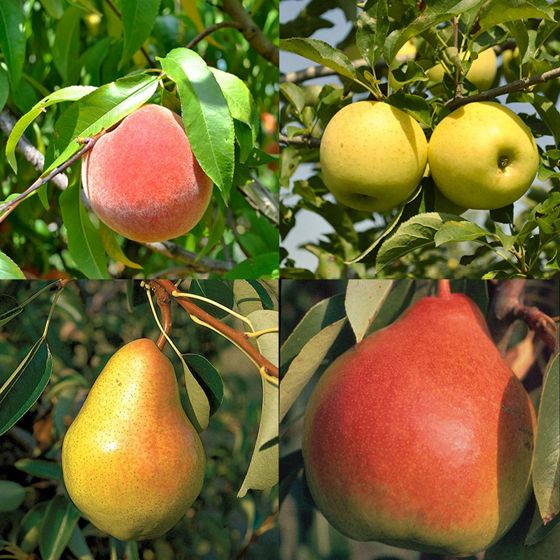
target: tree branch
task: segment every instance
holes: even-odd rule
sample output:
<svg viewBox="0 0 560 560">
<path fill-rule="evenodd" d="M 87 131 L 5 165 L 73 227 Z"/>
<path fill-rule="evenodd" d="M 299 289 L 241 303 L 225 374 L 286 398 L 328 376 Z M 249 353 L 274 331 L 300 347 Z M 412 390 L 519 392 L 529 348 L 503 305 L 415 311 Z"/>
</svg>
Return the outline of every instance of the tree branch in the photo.
<svg viewBox="0 0 560 560">
<path fill-rule="evenodd" d="M 560 77 L 560 67 L 543 73 L 539 75 L 524 78 L 509 83 L 480 93 L 465 97 L 456 97 L 446 102 L 444 105 L 452 110 L 469 103 L 477 101 L 487 101 L 504 94 L 522 91 L 526 90 L 532 86 L 540 83 L 544 83 L 550 80 L 555 79 Z"/>
<path fill-rule="evenodd" d="M 229 15 L 231 19 L 240 25 L 239 29 L 250 44 L 261 56 L 276 66 L 279 66 L 279 50 L 262 31 L 255 23 L 251 16 L 245 10 L 239 0 L 223 0 L 221 9 Z"/>
<path fill-rule="evenodd" d="M 156 344 L 160 350 L 163 350 L 167 341 L 166 334 L 168 337 L 172 327 L 172 315 L 170 302 L 171 300 L 169 294 L 161 289 L 156 294 L 156 301 L 161 313 L 160 323 L 163 329 L 158 338 Z"/>
<path fill-rule="evenodd" d="M 315 65 L 304 69 L 287 73 L 280 76 L 280 82 L 289 82 L 296 83 L 316 78 L 337 75 L 339 73 L 330 68 L 320 65 Z M 368 65 L 365 59 L 357 59 L 352 61 L 353 68 L 357 68 Z M 385 63 L 379 62 L 375 67 L 376 72 L 386 66 Z"/>
<path fill-rule="evenodd" d="M 279 134 L 279 142 L 286 145 L 304 146 L 310 148 L 316 148 L 320 147 L 321 139 L 308 136 L 298 136 L 290 138 L 283 134 Z"/>
<path fill-rule="evenodd" d="M 188 299 L 175 296 L 177 289 L 171 280 L 158 279 L 149 282 L 155 291 L 163 289 L 188 313 L 203 321 L 235 343 L 238 347 L 242 348 L 244 352 L 270 376 L 279 379 L 279 372 L 277 368 L 258 351 L 256 347 L 252 345 L 249 339 L 244 333 L 233 328 L 223 322 L 205 311 Z"/>
<path fill-rule="evenodd" d="M 279 220 L 279 209 L 278 200 L 271 195 L 273 194 L 256 180 L 251 183 L 238 187 L 250 205 L 255 209 L 260 212 L 274 224 L 278 226 Z"/>
<path fill-rule="evenodd" d="M 191 49 L 195 46 L 201 41 L 209 35 L 216 31 L 220 29 L 227 28 L 234 28 L 241 31 L 241 25 L 236 21 L 223 21 L 210 26 L 204 30 L 187 43 L 186 48 Z"/>
</svg>

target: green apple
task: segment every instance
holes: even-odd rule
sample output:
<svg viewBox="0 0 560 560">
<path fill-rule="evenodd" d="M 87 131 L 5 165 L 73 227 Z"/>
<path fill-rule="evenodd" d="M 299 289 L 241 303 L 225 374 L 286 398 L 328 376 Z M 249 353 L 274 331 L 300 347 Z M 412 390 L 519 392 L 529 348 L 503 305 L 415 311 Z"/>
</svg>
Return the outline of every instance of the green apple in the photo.
<svg viewBox="0 0 560 560">
<path fill-rule="evenodd" d="M 479 53 L 477 58 L 472 63 L 466 77 L 469 81 L 475 85 L 479 91 L 487 90 L 492 86 L 497 72 L 497 64 L 495 52 L 491 47 Z M 443 80 L 444 74 L 444 68 L 440 63 L 428 69 L 426 73 L 431 82 L 439 83 Z M 453 47 L 449 47 L 448 52 L 452 57 L 455 50 Z M 464 53 L 460 52 L 459 55 L 463 60 Z"/>
<path fill-rule="evenodd" d="M 431 173 L 435 184 L 447 199 L 463 208 L 486 209 L 500 208 L 516 201 L 529 189 L 536 174 L 539 163 L 538 149 L 531 131 L 514 112 L 494 102 L 473 102 L 459 108 L 446 117 L 436 126 L 429 143 L 428 156 Z"/>
<path fill-rule="evenodd" d="M 362 101 L 344 107 L 329 122 L 323 135 L 320 148 L 320 159 L 324 183 L 339 202 L 352 208 L 371 212 L 390 210 L 403 202 L 411 195 L 423 175 L 427 160 L 427 141 L 419 124 L 408 114 L 384 102 Z"/>
</svg>

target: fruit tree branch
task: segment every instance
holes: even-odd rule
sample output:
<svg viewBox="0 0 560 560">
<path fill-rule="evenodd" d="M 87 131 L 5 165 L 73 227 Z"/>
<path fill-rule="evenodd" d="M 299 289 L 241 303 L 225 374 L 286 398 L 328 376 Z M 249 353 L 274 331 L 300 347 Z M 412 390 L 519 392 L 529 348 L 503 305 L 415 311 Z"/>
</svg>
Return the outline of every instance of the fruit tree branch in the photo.
<svg viewBox="0 0 560 560">
<path fill-rule="evenodd" d="M 231 327 L 208 313 L 188 299 L 182 298 L 176 296 L 177 290 L 176 286 L 169 280 L 159 279 L 148 282 L 156 291 L 164 289 L 189 315 L 193 315 L 219 332 L 235 343 L 241 349 L 270 376 L 274 377 L 278 379 L 279 375 L 278 368 L 263 356 L 251 343 L 249 338 L 246 334 Z"/>
<path fill-rule="evenodd" d="M 276 524 L 276 520 L 277 512 L 274 512 L 268 516 L 261 524 L 252 534 L 249 540 L 239 551 L 235 557 L 235 560 L 240 560 L 244 558 L 251 545 L 261 536 L 270 530 L 274 528 Z"/>
<path fill-rule="evenodd" d="M 195 46 L 201 41 L 209 35 L 216 31 L 220 29 L 227 28 L 234 28 L 241 31 L 241 26 L 239 22 L 235 21 L 223 21 L 210 26 L 197 35 L 188 43 L 187 42 L 186 48 L 191 49 Z"/>
<path fill-rule="evenodd" d="M 279 221 L 279 210 L 278 201 L 267 188 L 254 179 L 253 182 L 237 187 L 241 192 L 249 204 L 256 210 L 260 212 L 275 225 L 278 225 Z"/>
<path fill-rule="evenodd" d="M 553 353 L 558 345 L 558 333 L 556 324 L 552 318 L 536 307 L 527 306 L 522 302 L 526 284 L 526 280 L 515 279 L 497 283 L 491 310 L 491 319 L 495 326 L 493 330 L 497 337 L 499 346 L 502 351 L 506 351 L 507 338 L 506 334 L 515 320 L 523 320 L 547 346 Z"/>
<path fill-rule="evenodd" d="M 279 50 L 255 23 L 250 14 L 246 12 L 239 0 L 223 0 L 221 7 L 223 11 L 227 13 L 233 21 L 236 21 L 240 25 L 239 29 L 251 46 L 264 58 L 276 66 L 279 66 Z"/>
<path fill-rule="evenodd" d="M 168 337 L 172 326 L 171 300 L 169 294 L 160 289 L 156 294 L 156 301 L 161 312 L 160 322 L 162 326 L 163 332 L 161 332 L 157 340 L 156 344 L 160 350 L 163 350 L 167 341 L 166 334 Z"/>
<path fill-rule="evenodd" d="M 279 141 L 281 144 L 288 145 L 302 146 L 310 148 L 316 148 L 320 147 L 321 139 L 308 136 L 298 136 L 290 138 L 283 134 L 279 134 Z"/>
<path fill-rule="evenodd" d="M 456 97 L 443 104 L 450 109 L 455 109 L 461 106 L 472 102 L 481 101 L 487 101 L 504 94 L 522 91 L 524 91 L 537 84 L 546 82 L 560 77 L 560 67 L 559 67 L 543 73 L 539 75 L 527 77 L 508 83 L 502 86 L 496 87 L 474 95 L 465 97 Z"/>
</svg>

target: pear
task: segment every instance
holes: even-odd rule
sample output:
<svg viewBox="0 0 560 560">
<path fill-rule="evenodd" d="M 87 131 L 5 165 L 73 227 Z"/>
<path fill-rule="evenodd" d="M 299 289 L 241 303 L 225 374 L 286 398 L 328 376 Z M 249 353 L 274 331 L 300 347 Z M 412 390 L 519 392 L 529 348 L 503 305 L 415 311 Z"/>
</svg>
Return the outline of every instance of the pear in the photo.
<svg viewBox="0 0 560 560">
<path fill-rule="evenodd" d="M 158 537 L 171 529 L 186 512 L 200 492 L 204 478 L 205 458 L 203 447 L 197 432 L 186 416 L 181 404 L 174 368 L 169 360 L 150 339 L 140 339 L 124 345 L 110 359 L 94 384 L 78 415 L 71 425 L 63 441 L 62 456 L 63 477 L 69 496 L 80 511 L 99 529 L 121 540 L 138 540 Z"/>
<path fill-rule="evenodd" d="M 467 556 L 486 549 L 506 533 L 522 512 L 530 493 L 530 473 L 534 441 L 535 413 L 527 393 L 507 365 L 491 338 L 483 316 L 475 304 L 464 294 L 451 294 L 442 292 L 440 296 L 420 298 L 396 323 L 374 333 L 335 360 L 321 377 L 309 401 L 304 420 L 303 455 L 306 475 L 311 493 L 318 507 L 334 527 L 347 536 L 360 541 L 375 540 L 402 548 L 458 556 Z"/>
</svg>

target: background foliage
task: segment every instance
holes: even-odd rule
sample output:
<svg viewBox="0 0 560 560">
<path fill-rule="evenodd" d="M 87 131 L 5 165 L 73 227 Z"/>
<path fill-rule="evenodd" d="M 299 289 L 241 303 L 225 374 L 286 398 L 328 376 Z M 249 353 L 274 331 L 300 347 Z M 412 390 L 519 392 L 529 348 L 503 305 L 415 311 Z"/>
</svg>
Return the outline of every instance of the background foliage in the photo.
<svg viewBox="0 0 560 560">
<path fill-rule="evenodd" d="M 459 40 L 465 38 L 468 50 L 476 51 L 489 46 L 502 53 L 495 85 L 557 69 L 560 51 L 560 2 L 484 0 L 432 2 L 369 0 L 364 2 L 311 0 L 289 22 L 284 17 L 281 27 L 282 49 L 307 58 L 298 60 L 301 71 L 285 71 L 281 78 L 281 139 L 283 143 L 281 170 L 281 234 L 284 242 L 281 251 L 283 276 L 296 278 L 387 277 L 551 277 L 557 275 L 560 265 L 556 242 L 560 229 L 560 176 L 558 144 L 560 138 L 559 79 L 498 98 L 522 117 L 537 139 L 541 160 L 537 181 L 519 203 L 494 211 L 469 211 L 464 218 L 435 212 L 433 183 L 429 177 L 422 180 L 422 190 L 415 193 L 406 204 L 390 212 L 369 214 L 336 204 L 321 180 L 318 148 L 323 130 L 335 113 L 349 103 L 364 99 L 376 91 L 386 96 L 387 102 L 415 116 L 428 135 L 449 110 L 444 104 L 455 97 L 455 82 L 450 75 L 436 88 L 426 86 L 426 71 L 442 59 L 445 44 L 453 45 L 452 17 L 459 16 Z M 419 51 L 414 62 L 395 59 L 398 49 L 412 37 Z M 297 246 L 315 257 L 316 268 L 304 267 L 293 253 Z M 389 66 L 397 82 L 389 93 L 386 86 Z M 462 95 L 477 93 L 473 85 L 464 81 Z M 320 224 L 321 234 L 309 230 L 309 223 Z M 463 76 L 471 63 L 462 63 Z M 520 54 L 511 55 L 517 45 Z"/>
<path fill-rule="evenodd" d="M 60 451 L 63 436 L 86 396 L 89 388 L 111 355 L 124 344 L 140 337 L 157 338 L 159 332 L 142 289 L 127 290 L 127 281 L 100 282 L 82 281 L 66 288 L 53 315 L 47 339 L 52 359 L 52 376 L 36 404 L 6 433 L 0 437 L 0 550 L 4 547 L 5 558 L 96 558 L 123 557 L 122 544 L 102 534 L 84 519 L 79 520 L 64 491 L 60 468 Z M 201 436 L 207 457 L 205 482 L 200 496 L 173 530 L 156 540 L 134 544 L 128 544 L 128 558 L 161 559 L 273 558 L 277 549 L 277 534 L 274 528 L 257 537 L 255 532 L 275 509 L 276 489 L 260 491 L 249 490 L 243 498 L 237 497 L 247 473 L 261 418 L 262 389 L 258 372 L 253 364 L 228 341 L 204 327 L 196 325 L 181 308 L 174 304 L 171 337 L 181 352 L 202 355 L 214 366 L 223 380 L 224 399 Z M 0 388 L 41 335 L 51 305 L 52 291 L 39 292 L 46 282 L 3 282 L 0 287 L 1 321 L 14 317 L 0 329 Z M 233 306 L 232 284 L 219 281 L 193 282 L 187 291 L 205 295 L 224 304 Z M 275 309 L 275 286 L 256 285 L 262 295 L 263 306 L 270 310 Z M 165 351 L 174 364 L 183 398 L 185 390 L 179 362 L 168 346 Z M 33 393 L 33 376 L 27 371 L 20 378 L 20 389 Z M 1 420 L 15 393 L 4 393 L 0 394 Z M 217 316 L 239 330 L 243 328 L 238 320 L 231 321 L 219 312 Z M 22 308 L 16 307 L 38 292 L 37 297 Z M 33 361 L 40 370 L 41 356 Z"/>
<path fill-rule="evenodd" d="M 37 162 L 44 154 L 47 168 L 56 168 L 80 148 L 73 140 L 112 126 L 137 106 L 150 101 L 167 106 L 194 123 L 190 128 L 191 144 L 204 169 L 216 184 L 211 205 L 199 225 L 174 243 L 142 244 L 124 240 L 102 225 L 80 204 L 80 165 L 74 164 L 67 172 L 70 188 L 61 194 L 65 181 L 50 183 L 15 209 L 0 225 L 0 277 L 50 277 L 64 275 L 93 278 L 168 275 L 199 273 L 243 277 L 275 276 L 278 267 L 275 199 L 278 188 L 273 153 L 277 152 L 276 131 L 278 68 L 254 49 L 236 27 L 220 28 L 193 46 L 194 52 L 183 48 L 202 31 L 230 19 L 221 8 L 199 0 L 23 0 L 5 0 L 0 5 L 0 111 L 0 124 L 6 138 L 15 119 L 27 114 L 25 122 L 28 145 L 27 156 L 13 155 L 13 146 L 7 145 L 0 155 L 0 199 L 7 201 L 33 183 L 38 175 Z M 277 39 L 278 11 L 274 4 L 253 0 L 243 4 L 270 42 Z M 209 73 L 205 66 L 234 75 L 218 74 L 220 85 L 210 76 L 203 84 L 189 83 L 196 73 Z M 159 84 L 154 70 L 163 67 L 171 79 Z M 222 97 L 219 104 L 208 101 Z"/>
</svg>

